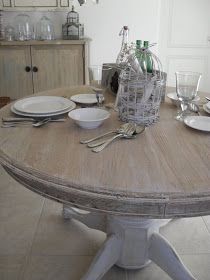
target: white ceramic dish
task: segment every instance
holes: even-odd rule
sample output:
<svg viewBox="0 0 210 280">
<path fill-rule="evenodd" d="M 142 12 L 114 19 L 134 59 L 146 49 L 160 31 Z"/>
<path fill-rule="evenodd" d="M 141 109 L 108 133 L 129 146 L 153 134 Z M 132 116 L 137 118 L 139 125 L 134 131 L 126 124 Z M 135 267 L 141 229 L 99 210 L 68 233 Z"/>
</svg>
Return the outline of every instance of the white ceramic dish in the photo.
<svg viewBox="0 0 210 280">
<path fill-rule="evenodd" d="M 184 119 L 184 123 L 188 126 L 194 129 L 201 130 L 201 131 L 210 132 L 210 117 L 202 116 L 189 116 Z"/>
<path fill-rule="evenodd" d="M 11 107 L 11 111 L 16 114 L 22 116 L 28 117 L 32 117 L 36 118 L 35 117 L 39 118 L 44 117 L 51 117 L 61 115 L 69 112 L 74 109 L 75 109 L 76 105 L 76 104 L 72 102 L 71 108 L 70 106 L 68 109 L 54 113 L 38 114 L 28 113 L 20 112 L 15 109 L 13 105 Z"/>
<path fill-rule="evenodd" d="M 63 97 L 51 96 L 36 96 L 32 97 L 29 97 L 16 101 L 13 106 L 15 110 L 23 113 L 36 114 L 48 114 L 55 113 L 66 110 L 72 106 L 72 101 Z"/>
<path fill-rule="evenodd" d="M 88 129 L 92 129 L 96 128 L 101 125 L 104 121 L 110 117 L 110 113 L 107 111 L 103 109 L 95 108 L 80 108 L 82 109 L 77 109 L 70 112 L 69 112 L 68 116 L 78 125 L 83 128 Z"/>
<path fill-rule="evenodd" d="M 204 111 L 209 114 L 210 114 L 210 111 L 207 107 L 205 103 L 203 106 Z"/>
<path fill-rule="evenodd" d="M 207 109 L 210 110 L 210 103 L 209 101 L 206 105 Z"/>
<path fill-rule="evenodd" d="M 94 93 L 90 94 L 83 94 L 73 95 L 71 98 L 71 100 L 77 103 L 84 104 L 93 104 L 97 103 L 96 94 L 92 94 Z M 104 98 L 101 100 L 104 101 Z"/>
<path fill-rule="evenodd" d="M 178 100 L 177 93 L 175 92 L 173 93 L 168 93 L 167 96 L 171 101 L 174 105 L 179 105 L 180 101 Z M 193 101 L 194 102 L 196 102 L 200 100 L 200 97 L 198 96 L 197 95 Z"/>
</svg>

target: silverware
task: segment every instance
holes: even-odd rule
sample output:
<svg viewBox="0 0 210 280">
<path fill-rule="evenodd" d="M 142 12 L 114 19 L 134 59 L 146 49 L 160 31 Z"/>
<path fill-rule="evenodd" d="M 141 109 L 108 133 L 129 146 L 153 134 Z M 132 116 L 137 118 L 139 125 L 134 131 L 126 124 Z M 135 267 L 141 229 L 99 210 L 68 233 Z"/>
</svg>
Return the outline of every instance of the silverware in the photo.
<svg viewBox="0 0 210 280">
<path fill-rule="evenodd" d="M 101 145 L 105 143 L 108 139 L 103 139 L 101 140 L 92 142 L 87 145 L 89 148 L 93 148 Z M 135 130 L 132 136 L 135 136 L 133 137 L 129 137 L 132 138 L 136 137 L 135 135 L 142 133 L 145 129 L 145 126 L 141 125 L 135 125 Z"/>
<path fill-rule="evenodd" d="M 2 118 L 3 125 L 2 123 L 1 127 L 7 128 L 11 127 L 24 126 L 31 125 L 32 123 L 32 126 L 38 127 L 48 122 L 63 122 L 67 119 L 63 118 L 57 119 L 47 118 L 40 120 L 32 118 L 17 118 L 10 117 L 6 118 Z"/>
<path fill-rule="evenodd" d="M 32 126 L 37 127 L 43 126 L 44 125 L 48 123 L 49 122 L 63 122 L 67 120 L 65 119 L 57 119 L 48 118 L 44 119 L 38 122 L 32 124 Z"/>
<path fill-rule="evenodd" d="M 210 101 L 210 98 L 208 97 L 204 97 L 209 101 Z"/>
<path fill-rule="evenodd" d="M 119 138 L 130 138 L 133 134 L 135 130 L 135 125 L 133 124 L 129 124 L 129 125 L 126 130 L 122 133 L 120 133 L 107 140 L 106 142 L 99 146 L 96 146 L 98 147 L 92 149 L 92 151 L 96 153 L 100 152 L 104 149 L 111 143 L 115 140 Z"/>
<path fill-rule="evenodd" d="M 128 127 L 129 123 L 126 123 L 122 125 L 121 124 L 120 128 L 119 128 L 115 130 L 110 131 L 104 134 L 102 134 L 96 137 L 86 140 L 81 140 L 80 143 L 83 144 L 87 144 L 94 141 L 109 135 L 113 133 L 121 133 Z"/>
<path fill-rule="evenodd" d="M 2 121 L 5 122 L 23 122 L 21 121 L 26 122 L 24 121 L 31 122 L 36 121 L 36 119 L 32 118 L 24 118 L 10 117 L 2 117 Z"/>
<path fill-rule="evenodd" d="M 10 128 L 14 127 L 27 126 L 31 126 L 31 123 L 25 123 L 27 122 L 23 123 L 20 124 L 19 122 L 18 124 L 14 123 L 8 123 L 4 124 L 4 123 L 0 126 L 3 128 Z"/>
<path fill-rule="evenodd" d="M 45 118 L 47 119 L 44 119 L 35 123 L 32 124 L 33 127 L 38 127 L 43 126 L 43 125 L 48 123 L 49 121 L 50 123 L 50 118 Z"/>
<path fill-rule="evenodd" d="M 5 122 L 23 122 L 21 121 L 26 122 L 24 121 L 29 122 L 36 122 L 44 119 L 37 118 L 27 118 L 23 117 L 25 118 L 11 117 L 2 117 L 2 121 Z M 57 122 L 62 121 L 60 122 L 67 120 L 64 118 L 51 118 L 49 119 L 53 122 Z M 47 118 L 43 118 L 45 119 Z"/>
</svg>

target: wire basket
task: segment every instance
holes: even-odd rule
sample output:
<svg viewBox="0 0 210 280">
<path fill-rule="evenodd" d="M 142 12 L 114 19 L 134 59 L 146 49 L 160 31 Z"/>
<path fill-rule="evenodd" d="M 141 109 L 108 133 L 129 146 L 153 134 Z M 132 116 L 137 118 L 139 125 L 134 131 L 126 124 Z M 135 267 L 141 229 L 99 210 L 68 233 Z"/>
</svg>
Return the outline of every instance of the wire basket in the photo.
<svg viewBox="0 0 210 280">
<path fill-rule="evenodd" d="M 122 121 L 131 122 L 148 126 L 158 121 L 159 119 L 159 114 L 160 104 L 163 99 L 165 95 L 166 79 L 166 73 L 163 72 L 161 64 L 157 56 L 152 53 L 147 49 L 139 49 L 127 56 L 127 61 L 122 70 L 119 79 L 119 87 L 116 100 L 116 105 L 119 111 L 119 116 Z M 151 63 L 150 64 L 149 72 L 147 63 Z M 150 61 L 148 62 L 148 58 Z"/>
</svg>

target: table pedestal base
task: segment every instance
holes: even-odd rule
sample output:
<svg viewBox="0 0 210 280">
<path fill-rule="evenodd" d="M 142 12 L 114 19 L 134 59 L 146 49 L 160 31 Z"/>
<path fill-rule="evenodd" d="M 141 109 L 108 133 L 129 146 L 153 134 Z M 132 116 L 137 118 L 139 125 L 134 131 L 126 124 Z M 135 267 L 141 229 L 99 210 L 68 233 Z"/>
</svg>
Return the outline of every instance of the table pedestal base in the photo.
<svg viewBox="0 0 210 280">
<path fill-rule="evenodd" d="M 121 216 L 107 215 L 107 226 L 106 228 L 107 238 L 99 251 L 95 257 L 87 273 L 83 276 L 81 280 L 100 280 L 106 272 L 114 265 L 127 269 L 140 269 L 147 265 L 152 261 L 158 265 L 162 269 L 174 280 L 195 280 L 196 278 L 189 272 L 180 259 L 172 246 L 166 239 L 159 234 L 159 228 L 167 223 L 165 220 L 144 219 L 139 217 Z M 69 208 L 68 214 L 72 217 L 76 218 L 80 221 L 82 216 L 83 222 L 88 225 L 88 223 L 84 222 L 84 215 L 90 217 L 91 213 L 84 211 L 77 210 L 74 208 Z M 96 222 L 93 227 L 97 229 L 97 225 L 100 219 L 96 218 Z M 80 217 L 76 217 L 76 213 L 80 213 Z M 99 218 L 101 214 L 94 214 Z M 104 216 L 102 213 L 101 217 L 103 220 Z M 67 217 L 67 207 L 66 209 L 66 219 Z"/>
</svg>

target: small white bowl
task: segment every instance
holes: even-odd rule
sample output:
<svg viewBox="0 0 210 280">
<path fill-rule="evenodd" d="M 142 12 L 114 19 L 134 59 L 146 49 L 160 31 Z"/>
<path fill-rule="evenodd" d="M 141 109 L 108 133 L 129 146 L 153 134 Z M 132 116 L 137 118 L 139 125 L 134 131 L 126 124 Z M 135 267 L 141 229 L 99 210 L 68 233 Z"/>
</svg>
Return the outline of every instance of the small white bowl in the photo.
<svg viewBox="0 0 210 280">
<path fill-rule="evenodd" d="M 177 94 L 176 92 L 172 93 L 168 93 L 167 96 L 171 101 L 172 103 L 173 104 L 178 106 L 180 104 L 180 100 L 179 102 Z M 196 102 L 200 100 L 200 98 L 201 97 L 197 96 L 193 99 L 193 102 Z"/>
<path fill-rule="evenodd" d="M 68 114 L 69 118 L 70 118 L 75 121 L 76 124 L 83 128 L 88 129 L 92 129 L 96 128 L 101 125 L 104 121 L 110 117 L 110 113 L 107 111 L 103 109 L 95 108 L 80 108 L 82 109 L 77 109 L 73 110 Z"/>
</svg>

